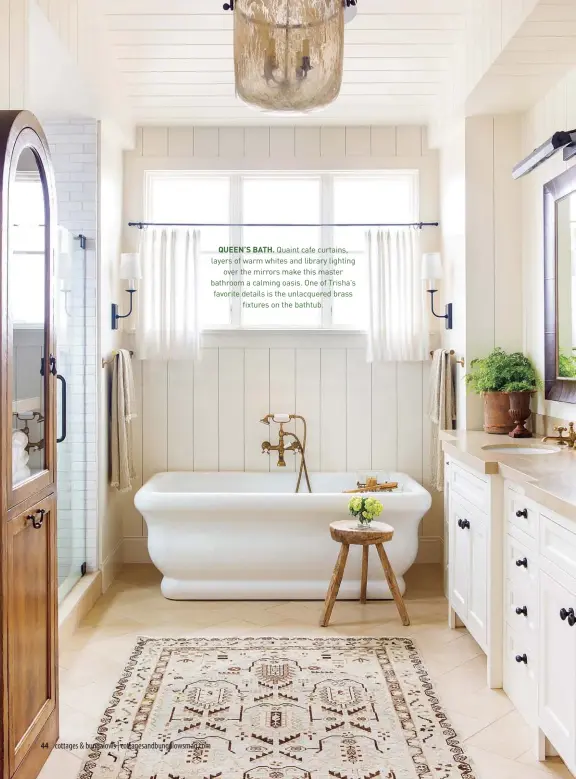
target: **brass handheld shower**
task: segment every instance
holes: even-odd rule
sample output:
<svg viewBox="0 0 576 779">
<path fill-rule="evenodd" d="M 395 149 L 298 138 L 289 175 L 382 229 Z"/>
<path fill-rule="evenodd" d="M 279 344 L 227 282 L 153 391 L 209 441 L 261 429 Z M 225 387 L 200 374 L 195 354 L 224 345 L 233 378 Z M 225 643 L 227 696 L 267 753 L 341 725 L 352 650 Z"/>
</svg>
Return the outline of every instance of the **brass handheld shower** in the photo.
<svg viewBox="0 0 576 779">
<path fill-rule="evenodd" d="M 298 478 L 295 493 L 299 492 L 303 473 L 305 477 L 309 492 L 312 492 L 305 456 L 305 452 L 307 439 L 307 424 L 305 419 L 301 415 L 293 414 L 273 414 L 269 413 L 259 421 L 270 426 L 270 421 L 274 421 L 280 425 L 279 436 L 279 444 L 273 445 L 268 441 L 262 442 L 262 453 L 274 451 L 278 451 L 278 467 L 285 467 L 286 464 L 284 456 L 286 451 L 300 452 L 301 460 Z M 284 424 L 297 419 L 303 423 L 304 431 L 302 440 L 294 433 L 288 431 L 284 431 Z M 289 437 L 294 440 L 288 447 L 284 443 L 284 437 Z"/>
</svg>

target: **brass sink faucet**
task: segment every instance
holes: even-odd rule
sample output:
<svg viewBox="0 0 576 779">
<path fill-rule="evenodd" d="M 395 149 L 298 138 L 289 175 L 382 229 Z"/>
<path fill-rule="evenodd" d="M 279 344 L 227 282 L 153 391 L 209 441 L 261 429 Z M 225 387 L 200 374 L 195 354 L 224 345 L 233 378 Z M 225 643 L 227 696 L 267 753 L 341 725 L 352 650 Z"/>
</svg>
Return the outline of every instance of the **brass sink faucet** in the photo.
<svg viewBox="0 0 576 779">
<path fill-rule="evenodd" d="M 300 419 L 304 426 L 304 433 L 302 442 L 295 433 L 284 430 L 284 425 L 286 421 L 278 422 L 280 427 L 279 432 L 279 443 L 274 445 L 269 441 L 262 442 L 262 453 L 278 452 L 278 458 L 277 467 L 286 467 L 285 453 L 292 451 L 301 455 L 301 463 L 295 492 L 299 492 L 302 476 L 304 474 L 307 484 L 309 492 L 312 492 L 305 457 L 305 453 L 307 434 L 307 426 L 306 421 L 301 415 L 291 414 L 289 417 L 289 421 Z M 275 414 L 268 414 L 260 420 L 264 424 L 270 425 L 270 421 L 275 421 Z M 288 445 L 285 444 L 284 438 L 290 438 L 294 440 Z"/>
<path fill-rule="evenodd" d="M 555 426 L 554 430 L 560 434 L 557 436 L 546 436 L 542 439 L 542 443 L 546 443 L 548 441 L 557 441 L 559 446 L 567 446 L 570 448 L 576 448 L 576 433 L 574 429 L 574 422 L 570 422 L 567 428 L 563 426 Z M 562 434 L 568 430 L 568 437 L 564 438 Z"/>
</svg>

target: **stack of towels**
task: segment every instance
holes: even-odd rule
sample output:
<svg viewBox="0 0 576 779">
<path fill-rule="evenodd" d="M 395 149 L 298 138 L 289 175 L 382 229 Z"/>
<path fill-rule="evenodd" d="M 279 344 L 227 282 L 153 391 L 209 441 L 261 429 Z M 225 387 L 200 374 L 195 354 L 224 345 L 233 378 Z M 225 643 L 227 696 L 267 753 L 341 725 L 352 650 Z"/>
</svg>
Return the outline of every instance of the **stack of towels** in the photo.
<svg viewBox="0 0 576 779">
<path fill-rule="evenodd" d="M 28 465 L 29 455 L 26 448 L 28 445 L 28 437 L 22 430 L 14 430 L 12 434 L 12 471 L 13 483 L 19 483 L 29 478 L 31 474 Z"/>
</svg>

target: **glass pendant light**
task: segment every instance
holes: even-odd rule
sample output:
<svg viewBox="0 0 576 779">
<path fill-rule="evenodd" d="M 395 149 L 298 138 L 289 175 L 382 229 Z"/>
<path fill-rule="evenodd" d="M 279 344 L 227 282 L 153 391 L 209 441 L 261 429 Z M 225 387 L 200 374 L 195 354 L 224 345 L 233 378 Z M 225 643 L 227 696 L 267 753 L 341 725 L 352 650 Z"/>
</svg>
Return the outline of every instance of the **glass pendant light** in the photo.
<svg viewBox="0 0 576 779">
<path fill-rule="evenodd" d="M 344 12 L 342 0 L 234 0 L 235 29 L 234 35 L 236 91 L 240 98 L 248 103 L 267 110 L 303 112 L 328 105 L 338 96 L 342 82 L 344 38 Z"/>
</svg>

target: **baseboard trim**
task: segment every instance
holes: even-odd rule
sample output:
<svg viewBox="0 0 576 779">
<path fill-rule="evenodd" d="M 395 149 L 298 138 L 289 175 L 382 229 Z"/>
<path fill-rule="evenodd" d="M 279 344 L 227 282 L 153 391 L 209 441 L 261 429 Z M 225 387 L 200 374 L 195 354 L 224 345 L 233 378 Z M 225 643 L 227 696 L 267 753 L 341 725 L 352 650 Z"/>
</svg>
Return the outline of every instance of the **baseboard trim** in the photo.
<svg viewBox="0 0 576 779">
<path fill-rule="evenodd" d="M 123 539 L 121 558 L 124 564 L 151 564 L 152 562 L 148 550 L 148 539 L 145 537 L 127 537 Z"/>
<path fill-rule="evenodd" d="M 419 539 L 419 549 L 415 564 L 440 564 L 443 562 L 444 554 L 444 546 L 443 539 L 440 537 L 426 536 Z"/>
<path fill-rule="evenodd" d="M 113 551 L 102 564 L 102 592 L 106 592 L 118 574 L 122 567 L 123 561 L 122 553 L 123 541 L 121 540 Z"/>
<path fill-rule="evenodd" d="M 102 594 L 102 573 L 98 571 L 82 577 L 59 606 L 58 612 L 59 640 L 63 642 L 70 638 L 77 628 L 80 622 L 93 607 Z"/>
</svg>

